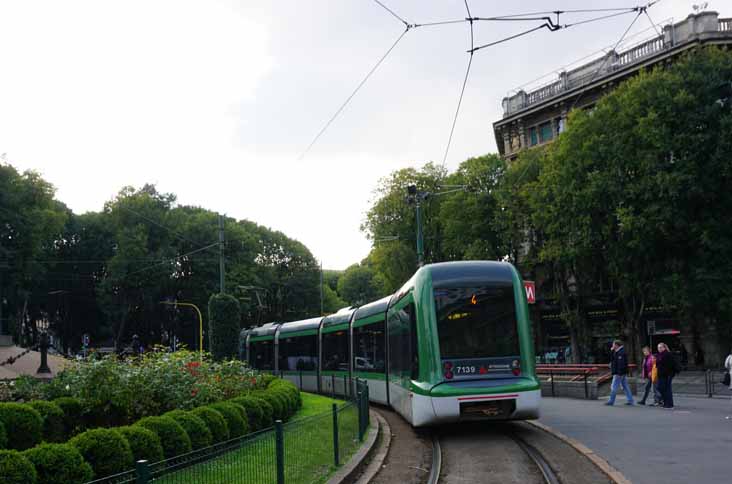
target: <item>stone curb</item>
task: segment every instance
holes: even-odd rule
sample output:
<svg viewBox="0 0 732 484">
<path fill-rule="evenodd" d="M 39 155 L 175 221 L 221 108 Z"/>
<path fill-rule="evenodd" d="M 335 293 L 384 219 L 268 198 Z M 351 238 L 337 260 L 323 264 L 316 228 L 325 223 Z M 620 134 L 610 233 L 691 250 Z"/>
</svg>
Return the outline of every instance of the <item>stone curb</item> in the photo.
<svg viewBox="0 0 732 484">
<path fill-rule="evenodd" d="M 597 467 L 615 484 L 632 484 L 632 482 L 628 479 L 618 470 L 609 464 L 605 459 L 601 457 L 592 450 L 580 442 L 563 434 L 560 432 L 542 423 L 534 421 L 525 421 L 525 422 L 550 434 L 574 448 L 578 452 L 587 458 Z"/>
<path fill-rule="evenodd" d="M 381 469 L 388 453 L 392 436 L 390 427 L 387 421 L 378 412 L 372 412 L 372 415 L 375 415 L 380 427 L 381 442 L 375 454 L 361 476 L 356 482 L 355 484 L 368 484 L 378 473 Z"/>
<path fill-rule="evenodd" d="M 360 465 L 372 451 L 374 449 L 381 427 L 383 419 L 374 412 L 370 410 L 370 416 L 372 424 L 364 442 L 359 449 L 347 463 L 337 470 L 335 474 L 328 480 L 326 484 L 341 484 L 353 477 Z"/>
</svg>

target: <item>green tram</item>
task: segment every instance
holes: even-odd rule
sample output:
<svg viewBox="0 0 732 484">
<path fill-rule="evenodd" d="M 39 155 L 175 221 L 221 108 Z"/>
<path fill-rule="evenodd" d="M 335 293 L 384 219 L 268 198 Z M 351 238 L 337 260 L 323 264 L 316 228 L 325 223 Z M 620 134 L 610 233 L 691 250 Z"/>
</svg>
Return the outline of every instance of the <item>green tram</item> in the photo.
<svg viewBox="0 0 732 484">
<path fill-rule="evenodd" d="M 540 385 L 535 373 L 532 338 L 525 292 L 518 272 L 508 262 L 464 261 L 431 264 L 421 268 L 393 295 L 357 308 L 346 308 L 325 317 L 285 323 L 272 322 L 240 333 L 241 355 L 256 369 L 275 372 L 292 381 L 305 391 L 346 395 L 350 390 L 348 383 L 352 378 L 366 379 L 371 400 L 391 406 L 415 427 L 465 420 L 535 419 L 539 416 Z"/>
</svg>

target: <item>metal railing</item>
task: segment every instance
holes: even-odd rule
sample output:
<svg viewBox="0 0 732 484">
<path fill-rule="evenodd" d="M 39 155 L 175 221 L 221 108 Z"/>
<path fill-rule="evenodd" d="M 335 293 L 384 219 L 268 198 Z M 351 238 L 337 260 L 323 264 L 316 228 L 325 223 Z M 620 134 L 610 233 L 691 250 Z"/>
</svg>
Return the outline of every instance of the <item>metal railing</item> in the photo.
<svg viewBox="0 0 732 484">
<path fill-rule="evenodd" d="M 86 484 L 164 483 L 169 484 L 187 483 L 216 484 L 305 484 L 323 479 L 358 449 L 369 426 L 369 416 L 368 387 L 365 381 L 354 380 L 355 394 L 351 400 L 339 405 L 333 404 L 331 411 L 285 423 L 277 421 L 273 427 L 155 463 L 138 461 L 134 470 L 92 481 Z"/>
<path fill-rule="evenodd" d="M 545 376 L 551 385 L 551 396 L 555 396 L 555 377 L 559 377 L 564 381 L 568 381 L 573 382 L 582 381 L 584 385 L 585 398 L 589 398 L 590 394 L 589 383 L 601 384 L 613 379 L 608 365 L 582 364 L 536 364 L 536 372 L 540 377 Z M 632 377 L 638 365 L 632 364 L 628 364 L 628 376 Z"/>
</svg>

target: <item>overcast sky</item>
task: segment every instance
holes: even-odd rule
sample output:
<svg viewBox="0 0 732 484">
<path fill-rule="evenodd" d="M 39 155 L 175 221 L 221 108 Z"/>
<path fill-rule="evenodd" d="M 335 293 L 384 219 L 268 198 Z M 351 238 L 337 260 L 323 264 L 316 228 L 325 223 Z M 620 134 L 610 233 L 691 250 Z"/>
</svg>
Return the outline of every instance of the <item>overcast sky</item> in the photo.
<svg viewBox="0 0 732 484">
<path fill-rule="evenodd" d="M 197 205 L 274 228 L 306 244 L 326 268 L 342 269 L 366 256 L 371 246 L 359 229 L 379 179 L 397 169 L 442 160 L 468 58 L 469 30 L 467 24 L 411 29 L 306 157 L 297 159 L 323 125 L 404 29 L 404 25 L 371 0 L 288 0 L 266 1 L 185 0 L 106 1 L 4 0 L 0 3 L 0 151 L 16 168 L 36 170 L 57 187 L 57 197 L 78 213 L 97 211 L 124 186 L 155 183 L 160 191 L 176 193 L 180 204 Z M 501 99 L 514 88 L 615 43 L 633 19 L 633 14 L 555 32 L 543 30 L 476 53 L 446 167 L 452 170 L 466 158 L 496 151 L 491 123 L 501 117 Z M 556 9 L 626 7 L 644 3 L 630 0 L 549 0 L 469 1 L 474 17 Z M 463 0 L 381 0 L 411 23 L 465 18 Z M 648 11 L 654 22 L 687 17 L 695 1 L 663 0 Z M 537 24 L 476 24 L 476 45 L 486 43 Z M 651 35 L 649 19 L 642 16 L 629 33 L 633 42 Z M 732 1 L 709 1 L 722 16 L 732 17 Z M 563 17 L 562 23 L 588 16 Z"/>
</svg>

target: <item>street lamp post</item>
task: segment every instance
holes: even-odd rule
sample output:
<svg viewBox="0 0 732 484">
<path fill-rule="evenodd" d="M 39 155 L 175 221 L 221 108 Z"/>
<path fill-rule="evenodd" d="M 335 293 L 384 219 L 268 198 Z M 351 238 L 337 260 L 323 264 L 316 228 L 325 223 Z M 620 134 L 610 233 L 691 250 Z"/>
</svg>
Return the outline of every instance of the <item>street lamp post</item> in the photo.
<svg viewBox="0 0 732 484">
<path fill-rule="evenodd" d="M 160 304 L 170 305 L 177 306 L 185 306 L 194 308 L 198 315 L 199 319 L 199 360 L 202 361 L 203 345 L 203 329 L 202 314 L 199 308 L 195 304 L 191 303 L 179 302 L 175 302 L 161 301 Z"/>
</svg>

